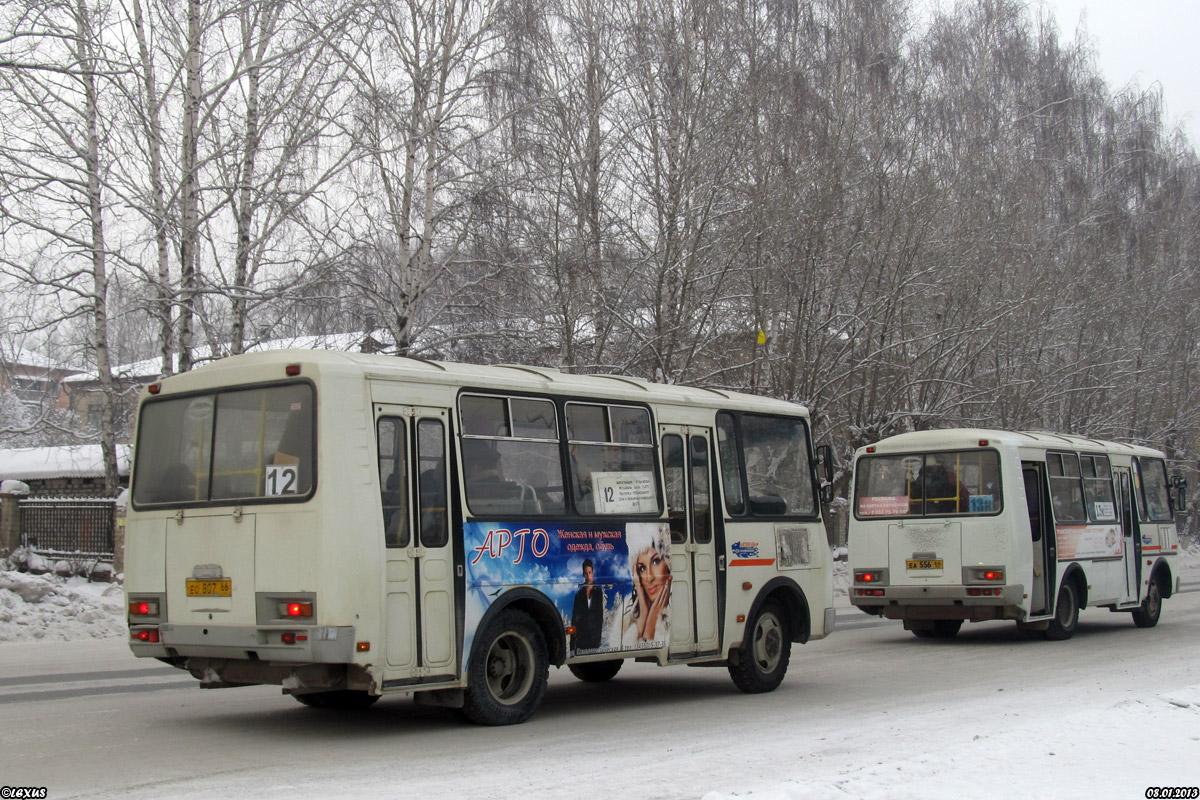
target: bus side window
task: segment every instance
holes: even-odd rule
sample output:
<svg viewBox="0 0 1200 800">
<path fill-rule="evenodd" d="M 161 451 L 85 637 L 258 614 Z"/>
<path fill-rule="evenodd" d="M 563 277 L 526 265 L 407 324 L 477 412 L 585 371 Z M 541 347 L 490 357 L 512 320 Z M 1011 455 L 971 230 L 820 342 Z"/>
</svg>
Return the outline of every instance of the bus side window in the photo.
<svg viewBox="0 0 1200 800">
<path fill-rule="evenodd" d="M 424 547 L 442 547 L 448 542 L 445 438 L 443 422 L 436 419 L 421 419 L 417 425 L 418 466 L 418 493 L 420 528 L 420 545 Z"/>
<path fill-rule="evenodd" d="M 1047 468 L 1050 480 L 1050 489 L 1055 521 L 1059 523 L 1068 522 L 1087 522 L 1087 516 L 1084 505 L 1078 456 L 1073 453 L 1047 453 Z"/>
<path fill-rule="evenodd" d="M 678 544 L 687 541 L 686 522 L 687 511 L 684 480 L 685 474 L 683 446 L 682 438 L 676 434 L 663 435 L 662 446 L 666 498 L 672 542 Z"/>
<path fill-rule="evenodd" d="M 385 417 L 378 420 L 377 429 L 379 476 L 381 491 L 381 505 L 385 534 L 386 547 L 407 547 L 409 543 L 409 529 L 406 504 L 404 500 L 407 484 L 405 464 L 406 440 L 404 424 L 402 419 Z"/>
<path fill-rule="evenodd" d="M 1023 472 L 1024 485 L 1027 503 L 1028 515 L 1032 532 L 1032 541 L 1041 541 L 1041 533 L 1040 488 L 1038 480 L 1038 473 L 1036 469 L 1025 468 Z"/>
<path fill-rule="evenodd" d="M 738 457 L 738 446 L 736 436 L 735 421 L 732 415 L 726 412 L 717 413 L 717 434 L 718 456 L 726 508 L 731 515 L 742 515 L 745 509 L 742 487 L 744 483 Z"/>
</svg>

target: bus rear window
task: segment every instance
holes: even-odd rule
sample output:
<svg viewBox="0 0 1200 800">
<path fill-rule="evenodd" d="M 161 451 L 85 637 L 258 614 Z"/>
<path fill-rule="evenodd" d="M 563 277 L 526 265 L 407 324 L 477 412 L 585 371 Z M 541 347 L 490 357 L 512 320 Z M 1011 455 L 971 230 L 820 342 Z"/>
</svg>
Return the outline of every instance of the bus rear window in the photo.
<svg viewBox="0 0 1200 800">
<path fill-rule="evenodd" d="M 855 513 L 858 518 L 889 517 L 926 517 L 956 515 L 992 515 L 1002 511 L 998 453 L 992 449 L 863 457 L 858 461 L 855 488 Z"/>
<path fill-rule="evenodd" d="M 313 390 L 310 384 L 288 384 L 148 401 L 141 409 L 134 473 L 133 501 L 136 506 L 218 503 L 265 500 L 294 501 L 308 498 L 314 485 L 314 413 Z"/>
</svg>

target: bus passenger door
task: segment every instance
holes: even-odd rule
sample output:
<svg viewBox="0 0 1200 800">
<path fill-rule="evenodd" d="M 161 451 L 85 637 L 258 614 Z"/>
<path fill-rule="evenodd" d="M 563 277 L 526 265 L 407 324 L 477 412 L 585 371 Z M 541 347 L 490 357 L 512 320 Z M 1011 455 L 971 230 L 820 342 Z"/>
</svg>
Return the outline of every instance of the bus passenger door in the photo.
<svg viewBox="0 0 1200 800">
<path fill-rule="evenodd" d="M 1138 603 L 1140 591 L 1141 541 L 1138 519 L 1133 498 L 1131 475 L 1129 467 L 1112 467 L 1116 485 L 1118 510 L 1122 532 L 1123 550 L 1123 558 L 1125 569 L 1125 592 L 1120 604 Z"/>
<path fill-rule="evenodd" d="M 1055 596 L 1055 572 L 1056 562 L 1052 522 L 1046 502 L 1044 467 L 1037 462 L 1022 462 L 1022 468 L 1029 520 L 1033 573 L 1031 577 L 1030 612 L 1034 616 L 1050 613 L 1047 599 Z"/>
<path fill-rule="evenodd" d="M 384 630 L 385 686 L 456 677 L 456 646 L 453 549 L 450 542 L 447 491 L 447 410 L 383 405 L 376 405 L 379 470 L 385 542 Z"/>
<path fill-rule="evenodd" d="M 672 538 L 671 639 L 669 651 L 672 656 L 698 655 L 718 651 L 718 581 L 712 510 L 711 432 L 707 429 L 663 425 L 661 429 L 668 512 Z"/>
</svg>

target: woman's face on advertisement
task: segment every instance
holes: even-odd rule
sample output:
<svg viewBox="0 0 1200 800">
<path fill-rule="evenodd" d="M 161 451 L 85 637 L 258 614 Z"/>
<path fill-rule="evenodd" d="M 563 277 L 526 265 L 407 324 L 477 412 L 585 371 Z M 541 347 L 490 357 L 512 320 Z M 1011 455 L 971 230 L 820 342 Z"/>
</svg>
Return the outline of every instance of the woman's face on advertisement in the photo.
<svg viewBox="0 0 1200 800">
<path fill-rule="evenodd" d="M 653 601 L 666 584 L 670 571 L 669 564 L 663 555 L 652 548 L 646 548 L 638 555 L 635 564 L 637 574 L 649 600 Z"/>
</svg>

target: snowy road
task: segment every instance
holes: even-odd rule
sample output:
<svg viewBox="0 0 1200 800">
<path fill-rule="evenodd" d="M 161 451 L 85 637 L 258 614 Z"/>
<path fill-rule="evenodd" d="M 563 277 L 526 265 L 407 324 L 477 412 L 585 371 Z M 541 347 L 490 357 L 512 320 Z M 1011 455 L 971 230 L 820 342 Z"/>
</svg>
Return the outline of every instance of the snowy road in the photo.
<svg viewBox="0 0 1200 800">
<path fill-rule="evenodd" d="M 840 630 L 826 640 L 795 648 L 789 678 L 772 694 L 751 697 L 736 692 L 724 669 L 667 668 L 632 663 L 609 685 L 585 685 L 554 669 L 545 704 L 528 724 L 494 730 L 465 725 L 402 698 L 386 699 L 367 712 L 347 714 L 305 708 L 268 687 L 203 691 L 182 672 L 130 656 L 122 640 L 4 644 L 0 653 L 0 785 L 49 787 L 49 797 L 196 797 L 319 798 L 364 796 L 402 798 L 552 798 L 594 794 L 627 798 L 753 797 L 758 800 L 838 797 L 999 797 L 1040 792 L 1056 797 L 1143 797 L 1147 786 L 1198 785 L 1200 771 L 1200 590 L 1168 600 L 1158 628 L 1139 631 L 1125 614 L 1088 610 L 1073 641 L 1029 642 L 1010 623 L 968 625 L 954 641 L 917 640 L 895 623 L 876 621 L 848 608 L 839 610 Z"/>
</svg>

